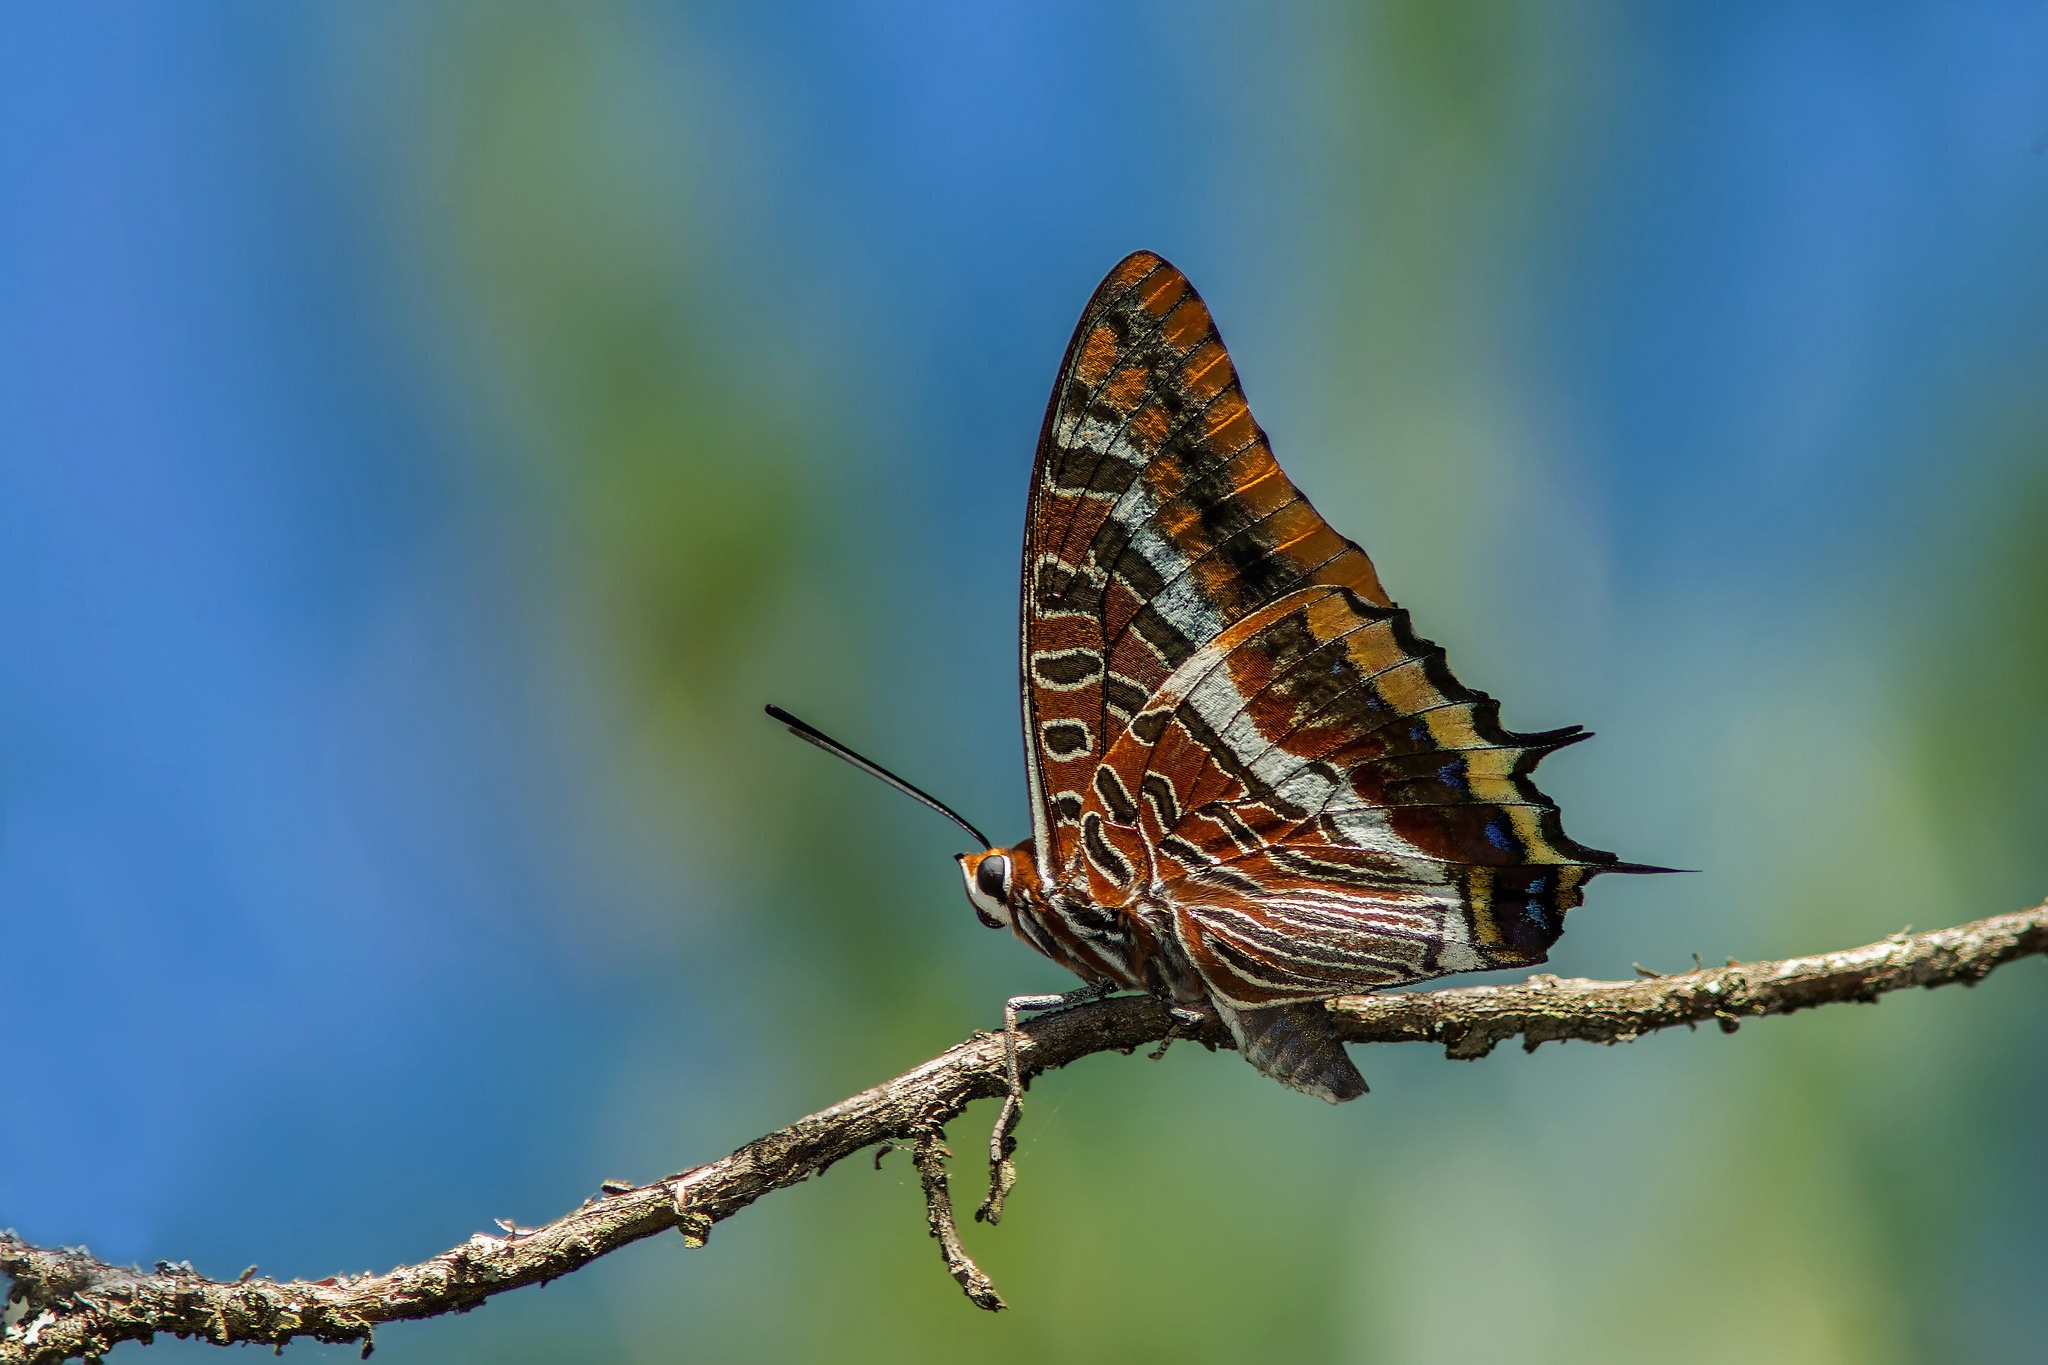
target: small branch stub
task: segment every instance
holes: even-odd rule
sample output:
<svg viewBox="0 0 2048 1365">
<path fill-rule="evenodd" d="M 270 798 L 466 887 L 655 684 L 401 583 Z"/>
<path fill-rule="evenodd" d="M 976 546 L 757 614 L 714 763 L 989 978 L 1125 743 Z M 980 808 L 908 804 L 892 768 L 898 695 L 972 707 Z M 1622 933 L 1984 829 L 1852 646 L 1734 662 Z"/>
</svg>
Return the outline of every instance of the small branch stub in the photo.
<svg viewBox="0 0 2048 1365">
<path fill-rule="evenodd" d="M 955 1221 L 944 1161 L 951 1154 L 944 1146 L 944 1129 L 927 1129 L 916 1134 L 913 1157 L 925 1195 L 929 1234 L 938 1241 L 949 1273 L 960 1285 L 968 1300 L 984 1310 L 999 1311 L 1007 1307 L 990 1280 L 964 1249 Z"/>
</svg>

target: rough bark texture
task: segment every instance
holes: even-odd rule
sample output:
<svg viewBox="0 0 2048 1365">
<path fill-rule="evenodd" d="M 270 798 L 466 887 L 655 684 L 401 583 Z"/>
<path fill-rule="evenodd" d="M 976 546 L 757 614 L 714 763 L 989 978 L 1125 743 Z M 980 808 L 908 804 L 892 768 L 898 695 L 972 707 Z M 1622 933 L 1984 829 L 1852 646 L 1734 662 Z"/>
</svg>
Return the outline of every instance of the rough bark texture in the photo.
<svg viewBox="0 0 2048 1365">
<path fill-rule="evenodd" d="M 978 1035 L 888 1082 L 757 1139 L 724 1158 L 637 1188 L 611 1188 L 545 1227 L 481 1234 L 426 1261 L 378 1275 L 280 1283 L 263 1277 L 220 1282 L 167 1262 L 150 1272 L 111 1266 L 78 1248 L 42 1249 L 0 1232 L 0 1272 L 12 1278 L 11 1300 L 24 1308 L 0 1337 L 0 1365 L 98 1357 L 122 1341 L 149 1341 L 160 1331 L 212 1341 L 282 1344 L 301 1336 L 370 1346 L 376 1326 L 471 1308 L 493 1294 L 556 1278 L 630 1242 L 673 1229 L 700 1247 L 714 1225 L 770 1192 L 798 1183 L 863 1149 L 892 1142 L 913 1148 L 927 1198 L 928 1217 L 949 1269 L 982 1307 L 1000 1306 L 994 1288 L 959 1248 L 941 1164 L 942 1127 L 975 1100 L 1007 1093 L 1001 1035 Z M 1536 976 L 1523 983 L 1344 998 L 1330 1003 L 1351 1043 L 1435 1042 L 1453 1058 L 1475 1058 L 1518 1036 L 1528 1050 L 1550 1041 L 1618 1042 L 1675 1025 L 1713 1021 L 1731 1033 L 1742 1019 L 1845 1001 L 1870 1001 L 1891 990 L 1978 981 L 2006 961 L 2048 951 L 2048 904 L 2026 911 L 1823 955 L 1615 983 Z M 1018 1063 L 1026 1079 L 1103 1050 L 1129 1051 L 1164 1037 L 1171 1021 L 1163 1007 L 1147 997 L 1123 997 L 1070 1008 L 1025 1022 Z M 1200 1041 L 1227 1046 L 1219 1030 Z"/>
</svg>

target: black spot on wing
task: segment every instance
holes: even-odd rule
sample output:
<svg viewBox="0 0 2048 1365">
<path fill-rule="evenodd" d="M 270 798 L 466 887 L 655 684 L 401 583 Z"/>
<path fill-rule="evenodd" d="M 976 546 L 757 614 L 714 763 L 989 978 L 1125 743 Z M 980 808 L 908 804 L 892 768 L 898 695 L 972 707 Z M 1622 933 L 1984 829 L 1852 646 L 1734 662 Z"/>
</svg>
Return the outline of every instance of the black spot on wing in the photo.
<svg viewBox="0 0 2048 1365">
<path fill-rule="evenodd" d="M 1147 772 L 1140 782 L 1141 796 L 1151 805 L 1160 830 L 1172 830 L 1178 825 L 1181 817 L 1181 809 L 1174 785 L 1163 773 Z"/>
<path fill-rule="evenodd" d="M 1063 651 L 1035 654 L 1032 660 L 1032 672 L 1034 679 L 1043 685 L 1061 689 L 1077 687 L 1092 682 L 1102 671 L 1102 659 L 1100 653 L 1091 649 L 1069 649 Z"/>
<path fill-rule="evenodd" d="M 1197 645 L 1174 624 L 1155 608 L 1149 605 L 1134 617 L 1130 627 L 1153 651 L 1168 669 L 1176 667 L 1194 653 Z"/>
<path fill-rule="evenodd" d="M 1089 860 L 1103 874 L 1119 884 L 1129 884 L 1133 870 L 1123 856 L 1114 848 L 1103 834 L 1101 817 L 1091 810 L 1083 818 L 1083 845 Z"/>
<path fill-rule="evenodd" d="M 1102 695 L 1105 706 L 1110 712 L 1120 716 L 1134 716 L 1140 711 L 1147 699 L 1147 694 L 1136 683 L 1115 673 L 1108 673 L 1104 675 Z"/>
<path fill-rule="evenodd" d="M 1112 820 L 1119 824 L 1128 825 L 1134 822 L 1138 812 L 1137 805 L 1112 766 L 1105 764 L 1098 767 L 1095 774 L 1094 786 Z"/>
<path fill-rule="evenodd" d="M 1046 753 L 1057 759 L 1068 759 L 1090 751 L 1092 741 L 1090 728 L 1080 721 L 1061 719 L 1043 723 L 1040 728 L 1041 742 Z"/>
<path fill-rule="evenodd" d="M 1168 709 L 1141 712 L 1134 714 L 1128 727 L 1131 734 L 1143 744 L 1149 747 L 1155 745 L 1167 726 L 1174 719 L 1174 712 Z"/>
</svg>

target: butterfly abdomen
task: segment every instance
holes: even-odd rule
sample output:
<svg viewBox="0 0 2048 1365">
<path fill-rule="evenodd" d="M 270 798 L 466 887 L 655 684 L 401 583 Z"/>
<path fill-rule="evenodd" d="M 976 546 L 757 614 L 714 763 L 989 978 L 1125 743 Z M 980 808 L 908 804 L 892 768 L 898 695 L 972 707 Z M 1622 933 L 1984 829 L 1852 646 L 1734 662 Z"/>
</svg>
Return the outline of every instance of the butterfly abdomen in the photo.
<svg viewBox="0 0 2048 1365">
<path fill-rule="evenodd" d="M 1321 1003 L 1311 1002 L 1248 1010 L 1224 1010 L 1224 1018 L 1243 1056 L 1263 1073 L 1292 1088 L 1339 1104 L 1367 1092 L 1367 1084 L 1348 1056 L 1332 1019 Z"/>
</svg>

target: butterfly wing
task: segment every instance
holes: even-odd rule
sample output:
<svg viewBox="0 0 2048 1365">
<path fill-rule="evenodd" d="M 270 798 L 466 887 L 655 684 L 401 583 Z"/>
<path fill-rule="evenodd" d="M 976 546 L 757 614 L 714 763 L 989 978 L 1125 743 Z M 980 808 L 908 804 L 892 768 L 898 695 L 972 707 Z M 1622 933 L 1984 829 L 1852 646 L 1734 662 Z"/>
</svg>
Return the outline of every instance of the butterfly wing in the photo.
<svg viewBox="0 0 2048 1365">
<path fill-rule="evenodd" d="M 1414 634 L 1405 611 L 1365 601 L 1342 587 L 1318 587 L 1291 593 L 1245 619 L 1191 656 L 1157 691 L 1107 756 L 1099 785 L 1120 796 L 1083 812 L 1101 823 L 1100 841 L 1114 851 L 1131 848 L 1174 911 L 1177 935 L 1191 962 L 1217 997 L 1244 1008 L 1320 998 L 1462 971 L 1540 963 L 1595 872 L 1643 870 L 1566 837 L 1555 804 L 1535 787 L 1529 773 L 1545 754 L 1586 736 L 1577 728 L 1518 735 L 1499 724 L 1497 702 L 1455 680 L 1440 648 Z"/>
<path fill-rule="evenodd" d="M 1118 265 L 1089 302 L 1064 360 L 1041 435 L 1027 527 L 1022 621 L 1025 707 L 1037 856 L 1045 882 L 1082 887 L 1097 906 L 1124 906 L 1142 885 L 1162 889 L 1191 963 L 1221 1000 L 1245 1009 L 1313 999 L 1458 971 L 1541 961 L 1593 872 L 1636 869 L 1564 836 L 1555 805 L 1529 781 L 1535 762 L 1582 731 L 1518 734 L 1501 727 L 1495 701 L 1456 682 L 1437 647 L 1416 636 L 1360 549 L 1330 528 L 1279 469 L 1205 307 L 1183 275 L 1154 254 L 1139 252 Z"/>
<path fill-rule="evenodd" d="M 1092 840 L 1088 812 L 1108 750 L 1165 680 L 1223 631 L 1276 599 L 1310 585 L 1340 586 L 1366 605 L 1390 606 L 1368 557 L 1321 520 L 1279 469 L 1204 304 L 1182 273 L 1153 253 L 1138 252 L 1122 261 L 1101 284 L 1080 319 L 1049 403 L 1034 467 L 1022 580 L 1022 677 L 1036 854 L 1044 882 L 1064 881 L 1085 861 L 1095 878 L 1119 864 L 1098 815 Z M 1090 842 L 1113 856 L 1091 860 L 1082 855 Z M 1125 849 L 1123 886 L 1133 870 Z"/>
</svg>

